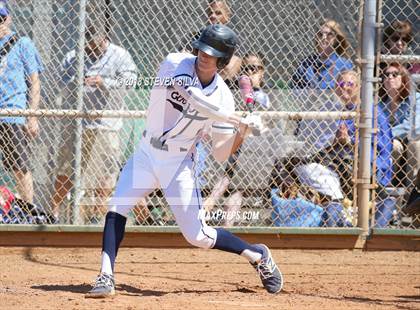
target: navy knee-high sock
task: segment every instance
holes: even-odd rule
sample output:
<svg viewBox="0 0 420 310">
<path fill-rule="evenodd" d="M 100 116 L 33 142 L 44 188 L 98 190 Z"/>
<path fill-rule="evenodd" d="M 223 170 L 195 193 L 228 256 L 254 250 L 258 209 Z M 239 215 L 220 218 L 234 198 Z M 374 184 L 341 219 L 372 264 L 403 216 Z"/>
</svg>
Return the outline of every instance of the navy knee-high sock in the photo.
<svg viewBox="0 0 420 310">
<path fill-rule="evenodd" d="M 248 250 L 262 254 L 263 254 L 261 250 L 253 245 L 248 243 L 240 238 L 234 235 L 228 231 L 222 228 L 216 228 L 217 233 L 217 237 L 216 242 L 213 248 L 228 252 L 235 253 L 241 255 L 244 250 Z"/>
<path fill-rule="evenodd" d="M 114 212 L 108 212 L 106 216 L 105 225 L 103 235 L 102 251 L 108 254 L 111 262 L 112 270 L 114 270 L 114 265 L 120 244 L 123 239 L 125 230 L 126 221 L 126 217 Z"/>
</svg>

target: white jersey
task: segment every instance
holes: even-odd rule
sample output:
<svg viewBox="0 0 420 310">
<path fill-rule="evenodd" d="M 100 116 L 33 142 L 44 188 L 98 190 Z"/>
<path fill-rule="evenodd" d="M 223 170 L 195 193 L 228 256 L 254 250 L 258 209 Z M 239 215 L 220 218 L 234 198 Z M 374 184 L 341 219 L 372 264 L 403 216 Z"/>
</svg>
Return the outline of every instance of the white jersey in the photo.
<svg viewBox="0 0 420 310">
<path fill-rule="evenodd" d="M 217 122 L 209 119 L 193 109 L 186 99 L 179 94 L 174 88 L 156 84 L 151 92 L 150 103 L 147 114 L 147 121 L 146 128 L 147 136 L 158 140 L 164 145 L 174 145 L 181 148 L 189 150 L 193 147 L 199 138 L 203 129 L 208 128 L 213 132 L 227 133 L 229 134 L 234 132 L 234 128 L 232 124 Z M 218 73 L 210 84 L 203 88 L 197 77 L 195 70 L 195 64 L 197 57 L 186 53 L 174 53 L 168 55 L 161 64 L 157 76 L 157 81 L 161 81 L 179 77 L 186 78 L 194 82 L 194 87 L 199 88 L 208 97 L 211 104 L 218 107 L 222 111 L 227 114 L 232 114 L 234 111 L 234 101 L 232 93 Z"/>
<path fill-rule="evenodd" d="M 204 220 L 201 195 L 196 178 L 196 157 L 192 156 L 195 150 L 194 146 L 204 129 L 209 129 L 214 132 L 233 134 L 235 128 L 230 124 L 216 122 L 209 119 L 191 108 L 191 104 L 177 92 L 173 86 L 155 85 L 151 92 L 150 104 L 147 114 L 147 121 L 145 134 L 133 156 L 126 163 L 121 173 L 109 210 L 126 216 L 141 197 L 146 197 L 156 188 L 161 188 L 183 234 L 189 241 L 204 248 L 212 248 L 215 244 L 217 232 L 214 228 L 207 226 Z M 196 80 L 195 63 L 197 58 L 189 54 L 176 53 L 168 55 L 160 66 L 156 83 L 160 80 L 178 78 Z M 217 73 L 212 82 L 203 88 L 199 81 L 194 90 L 201 91 L 206 97 L 206 103 L 215 107 L 227 114 L 234 113 L 234 100 L 231 91 Z"/>
</svg>

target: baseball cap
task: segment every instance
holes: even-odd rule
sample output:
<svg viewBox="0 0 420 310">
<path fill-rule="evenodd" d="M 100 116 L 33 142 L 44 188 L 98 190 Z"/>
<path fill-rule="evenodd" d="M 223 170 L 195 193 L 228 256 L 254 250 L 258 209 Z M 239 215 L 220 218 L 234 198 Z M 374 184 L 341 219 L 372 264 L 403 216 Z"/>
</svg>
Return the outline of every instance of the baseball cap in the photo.
<svg viewBox="0 0 420 310">
<path fill-rule="evenodd" d="M 309 164 L 301 165 L 295 168 L 294 170 L 299 179 L 302 184 L 312 187 L 320 193 L 326 195 L 330 197 L 334 200 L 339 200 L 344 198 L 341 189 L 340 185 L 339 176 L 333 171 L 327 167 L 317 163 L 311 163 Z"/>
<path fill-rule="evenodd" d="M 0 16 L 3 16 L 4 17 L 9 15 L 9 12 L 6 5 L 6 1 L 4 0 L 0 0 Z"/>
</svg>

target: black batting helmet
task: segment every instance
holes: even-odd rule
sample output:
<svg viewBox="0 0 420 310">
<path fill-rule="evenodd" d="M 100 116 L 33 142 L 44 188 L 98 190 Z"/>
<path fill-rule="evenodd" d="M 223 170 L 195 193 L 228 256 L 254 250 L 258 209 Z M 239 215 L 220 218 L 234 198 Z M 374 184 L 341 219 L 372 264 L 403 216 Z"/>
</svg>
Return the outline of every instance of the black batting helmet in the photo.
<svg viewBox="0 0 420 310">
<path fill-rule="evenodd" d="M 199 50 L 207 54 L 218 58 L 217 65 L 218 69 L 222 69 L 228 64 L 234 53 L 237 42 L 237 37 L 234 31 L 228 27 L 224 25 L 218 24 L 213 24 L 215 25 L 210 25 L 203 29 L 199 38 L 192 43 L 192 45 L 195 50 Z"/>
</svg>

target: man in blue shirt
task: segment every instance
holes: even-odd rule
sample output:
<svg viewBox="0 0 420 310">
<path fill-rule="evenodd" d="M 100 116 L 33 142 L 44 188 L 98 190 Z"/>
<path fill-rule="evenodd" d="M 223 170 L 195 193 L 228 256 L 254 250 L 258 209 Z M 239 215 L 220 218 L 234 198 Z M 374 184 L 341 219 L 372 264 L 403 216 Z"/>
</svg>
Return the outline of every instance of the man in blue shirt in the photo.
<svg viewBox="0 0 420 310">
<path fill-rule="evenodd" d="M 0 0 L 0 48 L 1 52 L 0 65 L 0 109 L 37 109 L 40 101 L 40 85 L 39 74 L 43 69 L 40 57 L 32 41 L 27 37 L 17 37 L 15 33 L 11 31 L 10 27 L 12 21 L 4 0 Z M 28 168 L 28 139 L 37 136 L 39 130 L 37 117 L 0 117 L 0 149 L 4 166 L 8 170 L 13 171 L 16 181 L 18 191 L 22 199 L 31 203 L 33 202 L 33 182 L 32 175 Z"/>
</svg>

